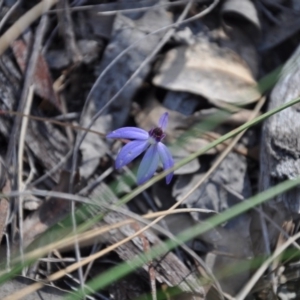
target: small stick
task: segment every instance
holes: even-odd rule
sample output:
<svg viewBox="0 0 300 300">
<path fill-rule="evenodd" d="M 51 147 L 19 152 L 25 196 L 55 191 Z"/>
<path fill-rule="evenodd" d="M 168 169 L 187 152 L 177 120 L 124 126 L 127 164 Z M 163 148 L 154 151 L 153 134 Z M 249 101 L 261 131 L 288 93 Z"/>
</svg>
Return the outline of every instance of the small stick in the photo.
<svg viewBox="0 0 300 300">
<path fill-rule="evenodd" d="M 0 56 L 3 54 L 6 49 L 10 46 L 11 42 L 12 42 L 20 36 L 23 31 L 27 28 L 35 21 L 44 13 L 48 11 L 53 5 L 57 3 L 58 0 L 45 0 L 39 3 L 27 12 L 14 23 L 0 38 Z"/>
<path fill-rule="evenodd" d="M 36 121 L 47 122 L 58 125 L 64 127 L 70 127 L 74 130 L 80 130 L 90 132 L 102 136 L 100 137 L 104 137 L 107 135 L 105 134 L 95 130 L 90 129 L 80 126 L 74 125 L 70 123 L 67 123 L 56 120 L 50 118 L 40 117 L 28 114 L 25 114 L 21 112 L 6 110 L 0 110 L 0 115 L 3 114 L 8 114 L 16 116 L 26 117 Z"/>
<path fill-rule="evenodd" d="M 17 178 L 18 182 L 18 186 L 19 190 L 23 191 L 24 189 L 24 185 L 22 177 L 23 173 L 23 162 L 24 150 L 26 133 L 28 125 L 28 118 L 23 118 L 22 121 L 20 133 L 19 143 L 18 156 L 18 174 Z M 21 196 L 19 197 L 18 208 L 19 221 L 20 239 L 20 252 L 22 260 L 23 261 L 24 252 L 22 251 L 24 250 L 23 243 L 23 197 Z M 30 111 L 34 94 L 34 85 L 30 85 L 28 95 L 24 110 L 24 113 L 28 114 Z M 23 276 L 27 275 L 25 274 L 24 273 L 24 269 L 23 272 Z"/>
<path fill-rule="evenodd" d="M 14 3 L 14 4 L 8 11 L 2 19 L 0 23 L 0 32 L 1 30 L 2 29 L 9 18 L 14 12 L 17 9 L 21 2 L 21 0 L 19 0 Z M 0 6 L 1 8 L 1 4 Z"/>
</svg>

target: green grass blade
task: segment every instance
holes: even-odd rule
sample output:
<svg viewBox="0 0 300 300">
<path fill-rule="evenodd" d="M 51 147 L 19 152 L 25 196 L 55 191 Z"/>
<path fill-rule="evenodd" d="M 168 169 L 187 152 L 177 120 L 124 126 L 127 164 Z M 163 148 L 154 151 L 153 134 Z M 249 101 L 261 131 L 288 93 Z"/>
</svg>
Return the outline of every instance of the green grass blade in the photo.
<svg viewBox="0 0 300 300">
<path fill-rule="evenodd" d="M 199 224 L 188 229 L 178 235 L 177 239 L 183 243 L 188 241 L 197 236 L 202 234 L 227 221 L 247 211 L 252 208 L 269 200 L 281 193 L 283 193 L 299 185 L 300 183 L 300 178 L 297 179 L 285 181 L 270 189 L 250 198 L 247 200 L 234 206 L 226 211 L 207 220 L 203 224 Z M 162 245 L 155 246 L 148 252 L 138 256 L 130 261 L 122 263 L 117 266 L 112 268 L 103 274 L 96 277 L 86 285 L 93 290 L 99 290 L 104 288 L 113 282 L 127 275 L 136 269 L 141 267 L 145 264 L 153 259 L 162 255 L 180 245 L 172 240 L 169 240 Z M 79 291 L 75 294 L 81 297 L 86 293 L 90 293 L 89 289 L 85 289 L 84 292 Z M 64 300 L 72 300 L 71 296 L 66 296 Z"/>
</svg>

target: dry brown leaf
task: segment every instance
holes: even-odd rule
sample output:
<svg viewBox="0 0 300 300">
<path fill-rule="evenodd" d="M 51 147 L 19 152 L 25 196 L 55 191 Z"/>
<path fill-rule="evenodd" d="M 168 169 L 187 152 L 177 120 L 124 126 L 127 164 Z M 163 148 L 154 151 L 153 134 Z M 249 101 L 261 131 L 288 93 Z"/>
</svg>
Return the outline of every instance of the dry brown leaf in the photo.
<svg viewBox="0 0 300 300">
<path fill-rule="evenodd" d="M 158 73 L 153 80 L 154 84 L 174 91 L 183 91 L 196 94 L 206 98 L 216 105 L 221 106 L 226 103 L 235 104 L 246 104 L 255 101 L 260 97 L 260 93 L 256 88 L 256 82 L 252 75 L 250 70 L 243 60 L 237 54 L 230 50 L 221 48 L 216 45 L 204 41 L 204 42 L 189 46 L 184 46 L 173 49 L 168 52 Z"/>
<path fill-rule="evenodd" d="M 249 35 L 253 40 L 258 40 L 260 37 L 261 27 L 256 8 L 254 3 L 250 0 L 226 0 L 223 5 L 222 10 L 222 17 L 223 23 L 229 31 L 236 28 L 236 29 L 240 30 L 245 34 Z"/>
<path fill-rule="evenodd" d="M 61 111 L 61 104 L 53 88 L 53 84 L 50 72 L 47 63 L 44 58 L 41 52 L 38 57 L 35 72 L 33 77 L 33 81 L 35 85 L 35 90 L 36 94 L 40 96 L 43 100 L 47 100 L 58 109 Z M 18 64 L 22 72 L 24 73 L 26 69 L 28 58 L 28 48 L 24 41 L 20 40 L 15 40 L 11 46 L 15 56 Z"/>
</svg>

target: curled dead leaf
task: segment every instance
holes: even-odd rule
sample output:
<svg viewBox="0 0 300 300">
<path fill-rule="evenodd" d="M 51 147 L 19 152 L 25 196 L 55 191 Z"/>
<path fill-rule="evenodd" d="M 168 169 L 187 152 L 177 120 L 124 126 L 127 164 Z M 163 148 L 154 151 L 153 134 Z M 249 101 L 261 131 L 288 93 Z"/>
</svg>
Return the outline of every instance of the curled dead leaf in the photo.
<svg viewBox="0 0 300 300">
<path fill-rule="evenodd" d="M 154 84 L 161 87 L 175 91 L 190 92 L 206 98 L 216 105 L 222 106 L 226 103 L 233 104 L 247 104 L 255 101 L 261 96 L 256 87 L 256 82 L 252 75 L 250 70 L 243 60 L 235 53 L 228 49 L 224 49 L 207 42 L 203 42 L 190 46 L 184 46 L 173 49 L 168 52 L 157 75 L 153 79 Z"/>
</svg>

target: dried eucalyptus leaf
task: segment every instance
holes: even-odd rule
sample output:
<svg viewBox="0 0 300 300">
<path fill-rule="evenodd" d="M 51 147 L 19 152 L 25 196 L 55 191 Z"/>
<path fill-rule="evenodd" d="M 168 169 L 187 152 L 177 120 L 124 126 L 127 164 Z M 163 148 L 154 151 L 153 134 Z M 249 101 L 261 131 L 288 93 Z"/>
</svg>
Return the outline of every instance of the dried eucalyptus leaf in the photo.
<svg viewBox="0 0 300 300">
<path fill-rule="evenodd" d="M 206 98 L 215 104 L 221 106 L 224 102 L 232 104 L 246 104 L 257 100 L 261 96 L 256 87 L 256 82 L 252 75 L 250 70 L 243 60 L 235 53 L 230 50 L 221 48 L 214 44 L 203 41 L 204 42 L 189 46 L 182 46 L 171 50 L 167 53 L 160 69 L 153 79 L 154 84 L 173 91 L 190 92 Z"/>
</svg>

